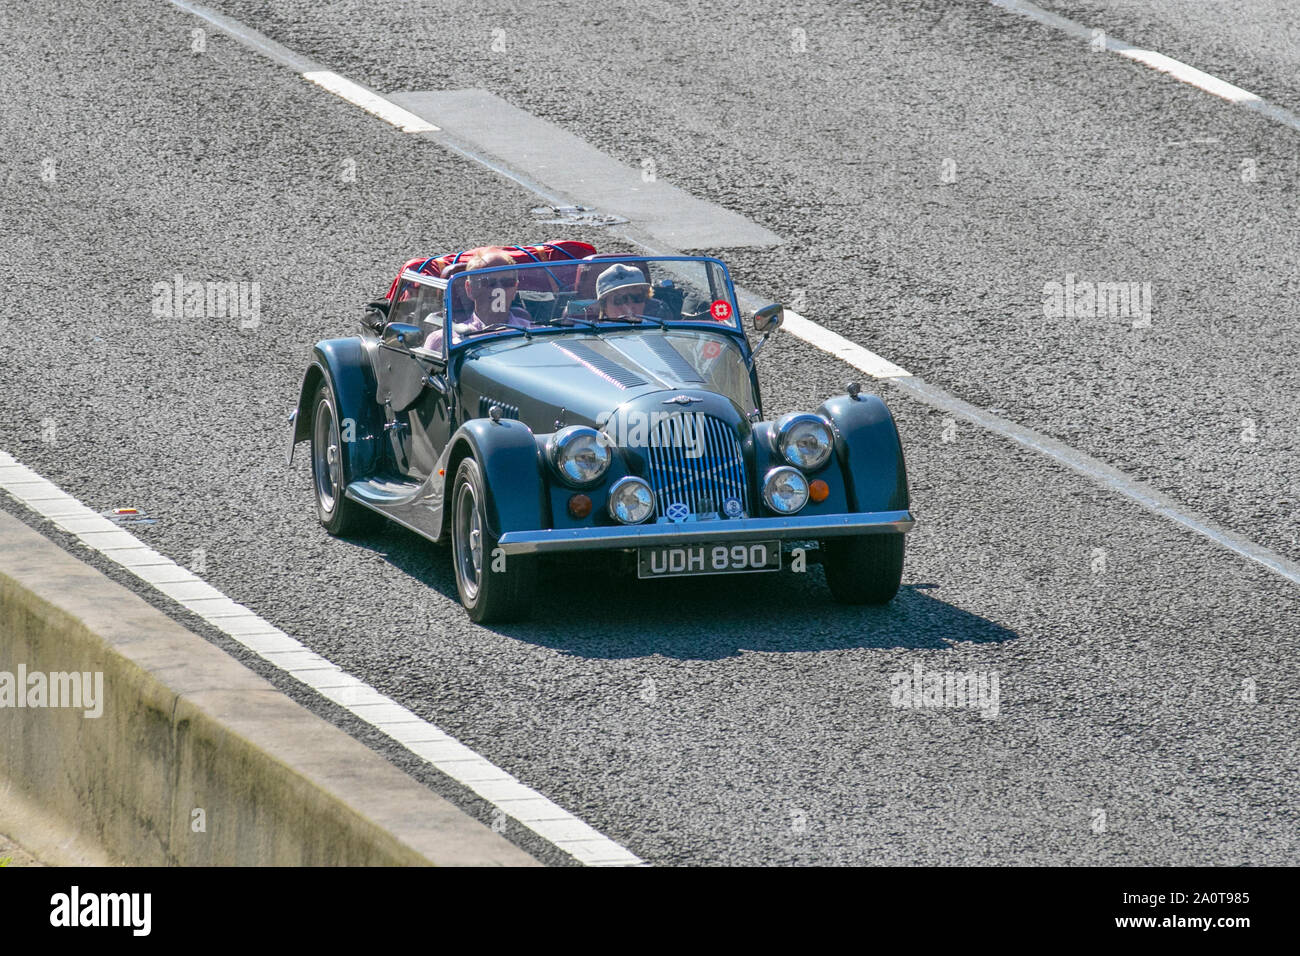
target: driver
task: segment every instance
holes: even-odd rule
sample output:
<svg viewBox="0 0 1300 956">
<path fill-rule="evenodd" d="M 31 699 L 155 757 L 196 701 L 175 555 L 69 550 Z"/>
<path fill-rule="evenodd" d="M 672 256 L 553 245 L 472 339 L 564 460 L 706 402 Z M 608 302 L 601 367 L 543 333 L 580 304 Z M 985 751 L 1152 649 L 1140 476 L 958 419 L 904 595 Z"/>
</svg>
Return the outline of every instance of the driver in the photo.
<svg viewBox="0 0 1300 956">
<path fill-rule="evenodd" d="M 474 307 L 469 321 L 455 323 L 454 328 L 458 338 L 468 333 L 496 325 L 508 325 L 525 329 L 534 324 L 529 313 L 523 309 L 512 305 L 518 289 L 519 279 L 516 272 L 499 272 L 481 276 L 468 276 L 463 280 L 466 292 Z M 476 253 L 467 263 L 466 272 L 516 264 L 506 251 L 498 247 L 489 247 Z M 442 331 L 438 330 L 430 334 L 424 347 L 439 352 L 442 344 Z"/>
<path fill-rule="evenodd" d="M 599 303 L 599 319 L 612 318 L 635 317 L 655 313 L 652 301 L 653 291 L 645 276 L 638 268 L 620 263 L 601 272 L 596 281 L 597 299 Z"/>
</svg>

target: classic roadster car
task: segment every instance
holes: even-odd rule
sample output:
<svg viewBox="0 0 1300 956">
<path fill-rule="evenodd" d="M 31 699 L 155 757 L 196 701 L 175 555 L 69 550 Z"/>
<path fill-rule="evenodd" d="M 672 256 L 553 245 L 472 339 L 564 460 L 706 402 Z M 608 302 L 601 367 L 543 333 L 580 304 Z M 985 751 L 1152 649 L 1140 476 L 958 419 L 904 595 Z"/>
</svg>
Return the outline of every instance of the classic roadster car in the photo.
<svg viewBox="0 0 1300 956">
<path fill-rule="evenodd" d="M 384 297 L 366 307 L 361 335 L 316 343 L 291 420 L 290 463 L 296 443 L 308 441 L 319 522 L 333 535 L 361 533 L 381 515 L 434 542 L 449 541 L 458 595 L 471 618 L 482 623 L 523 617 L 532 607 L 539 557 L 582 551 L 610 552 L 640 578 L 778 572 L 787 548 L 796 571 L 819 561 L 834 599 L 876 605 L 892 600 L 901 582 L 905 533 L 913 527 L 902 448 L 892 416 L 882 401 L 852 384 L 815 410 L 764 420 L 754 357 L 784 320 L 781 305 L 766 306 L 751 316 L 758 344 L 749 344 L 727 268 L 713 257 L 598 255 L 590 244 L 568 240 L 410 260 Z"/>
</svg>

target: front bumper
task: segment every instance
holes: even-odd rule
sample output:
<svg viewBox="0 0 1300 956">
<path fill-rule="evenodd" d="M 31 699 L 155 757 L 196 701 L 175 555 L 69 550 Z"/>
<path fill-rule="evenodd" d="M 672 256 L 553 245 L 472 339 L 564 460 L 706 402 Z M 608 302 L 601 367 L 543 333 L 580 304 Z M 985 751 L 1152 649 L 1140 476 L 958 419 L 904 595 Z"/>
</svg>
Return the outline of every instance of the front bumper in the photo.
<svg viewBox="0 0 1300 956">
<path fill-rule="evenodd" d="M 568 552 L 701 543 L 796 539 L 801 540 L 878 533 L 903 533 L 911 530 L 915 523 L 910 511 L 903 510 L 868 513 L 712 520 L 675 523 L 505 532 L 496 543 L 506 555 Z"/>
</svg>

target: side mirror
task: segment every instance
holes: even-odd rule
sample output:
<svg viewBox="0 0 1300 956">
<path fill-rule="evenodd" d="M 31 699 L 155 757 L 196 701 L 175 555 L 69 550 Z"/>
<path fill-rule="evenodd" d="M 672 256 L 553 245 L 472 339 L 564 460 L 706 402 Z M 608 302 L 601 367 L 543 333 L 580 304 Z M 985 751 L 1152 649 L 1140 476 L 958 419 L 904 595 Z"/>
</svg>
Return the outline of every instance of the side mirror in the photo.
<svg viewBox="0 0 1300 956">
<path fill-rule="evenodd" d="M 767 333 L 775 330 L 781 326 L 784 320 L 784 309 L 782 305 L 774 303 L 757 310 L 752 317 L 754 330 L 759 333 Z"/>
<path fill-rule="evenodd" d="M 782 324 L 784 320 L 784 307 L 779 304 L 771 304 L 755 311 L 752 317 L 753 326 L 756 332 L 762 333 L 762 339 L 752 348 L 747 363 L 748 368 L 753 369 L 755 355 L 767 344 L 772 335 Z"/>
<path fill-rule="evenodd" d="M 390 346 L 409 349 L 419 347 L 424 343 L 427 332 L 419 326 L 396 322 L 392 322 L 384 326 L 382 333 L 383 344 Z"/>
<path fill-rule="evenodd" d="M 363 327 L 371 331 L 378 333 L 382 330 L 387 322 L 390 305 L 389 301 L 385 299 L 370 302 L 366 305 L 362 320 Z"/>
</svg>

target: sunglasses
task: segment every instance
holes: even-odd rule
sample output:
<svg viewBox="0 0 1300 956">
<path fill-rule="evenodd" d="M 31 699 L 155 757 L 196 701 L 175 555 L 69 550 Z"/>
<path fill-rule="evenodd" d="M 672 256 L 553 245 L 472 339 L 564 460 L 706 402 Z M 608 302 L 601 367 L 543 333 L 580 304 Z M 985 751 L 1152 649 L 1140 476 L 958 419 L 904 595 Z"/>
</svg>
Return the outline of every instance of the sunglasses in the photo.
<svg viewBox="0 0 1300 956">
<path fill-rule="evenodd" d="M 646 302 L 648 297 L 646 293 L 631 293 L 612 296 L 610 300 L 612 305 L 618 306 L 630 303 L 637 304 L 642 304 Z"/>
<path fill-rule="evenodd" d="M 518 285 L 519 281 L 518 277 L 496 276 L 488 276 L 477 279 L 479 286 L 485 288 L 504 288 Z"/>
</svg>

